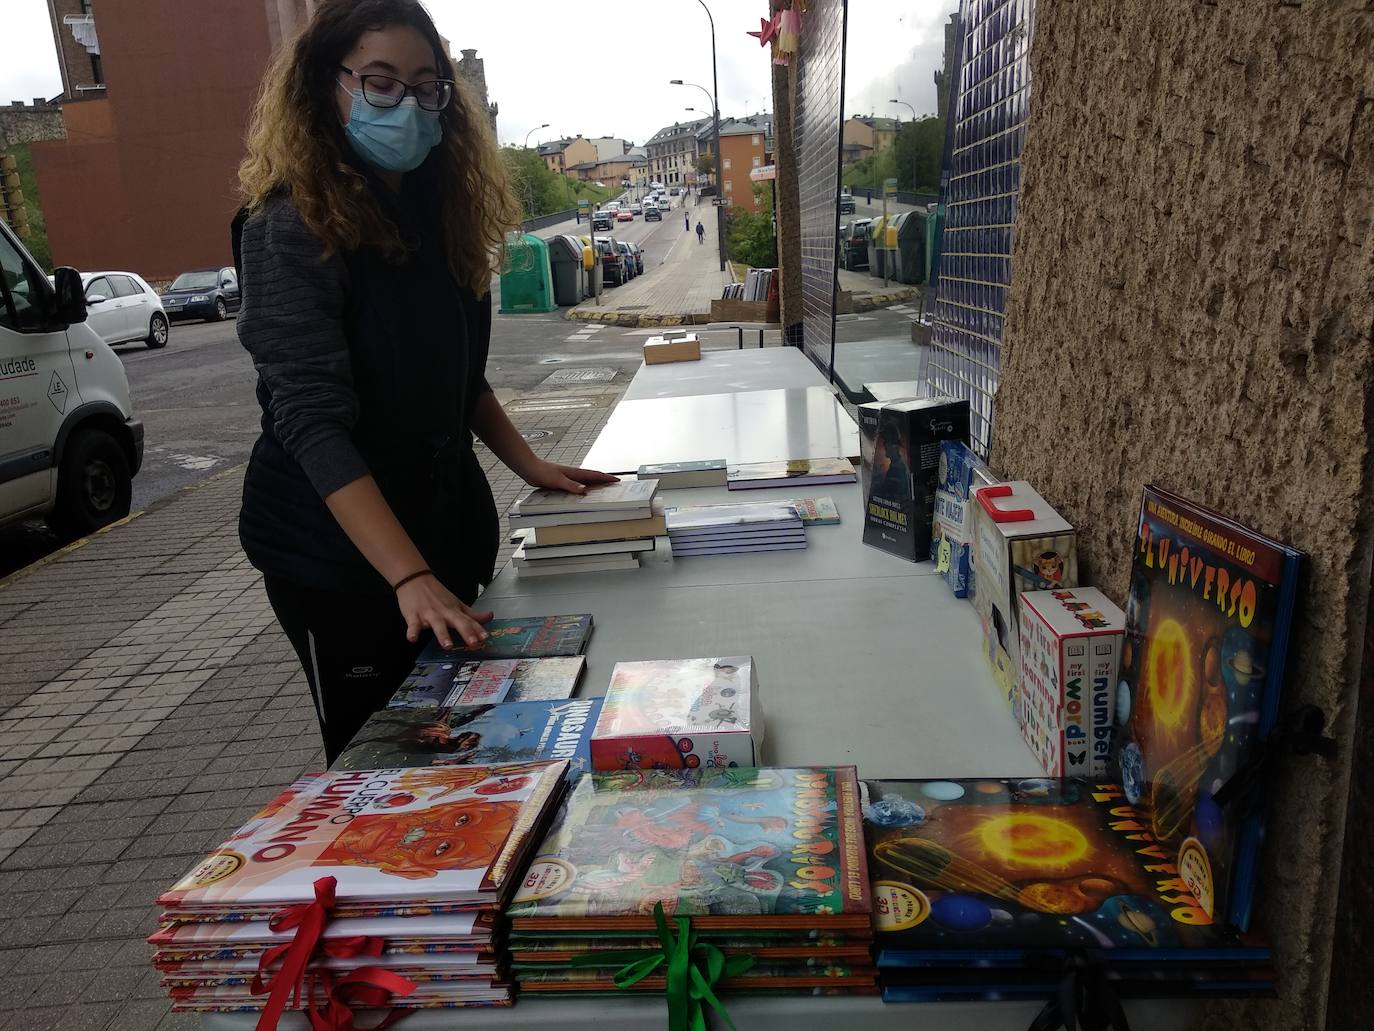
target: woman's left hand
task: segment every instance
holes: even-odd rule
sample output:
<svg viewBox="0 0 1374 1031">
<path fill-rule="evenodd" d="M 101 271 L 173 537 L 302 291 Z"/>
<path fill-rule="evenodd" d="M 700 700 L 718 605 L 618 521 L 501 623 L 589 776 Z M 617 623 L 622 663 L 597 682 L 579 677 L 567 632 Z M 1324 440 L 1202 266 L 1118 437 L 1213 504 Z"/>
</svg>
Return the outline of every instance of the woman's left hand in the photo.
<svg viewBox="0 0 1374 1031">
<path fill-rule="evenodd" d="M 585 493 L 587 487 L 618 482 L 618 477 L 598 471 L 557 464 L 541 459 L 537 459 L 528 469 L 520 471 L 520 475 L 530 486 L 579 494 Z"/>
</svg>

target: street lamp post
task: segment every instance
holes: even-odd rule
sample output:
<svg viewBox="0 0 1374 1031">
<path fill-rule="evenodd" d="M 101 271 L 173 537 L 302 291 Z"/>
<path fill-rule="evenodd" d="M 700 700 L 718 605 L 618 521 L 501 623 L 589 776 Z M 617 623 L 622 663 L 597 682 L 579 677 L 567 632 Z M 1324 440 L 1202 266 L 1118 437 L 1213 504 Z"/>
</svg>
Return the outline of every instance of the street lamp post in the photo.
<svg viewBox="0 0 1374 1031">
<path fill-rule="evenodd" d="M 718 81 L 716 47 L 716 41 L 713 15 L 704 0 L 697 0 L 707 15 L 711 33 L 713 82 L 712 93 L 712 105 L 714 124 L 714 141 L 717 193 L 717 230 L 719 251 L 720 271 L 725 271 L 725 246 L 723 226 L 723 208 L 719 202 L 723 200 L 723 180 L 722 175 L 723 163 L 720 144 L 720 117 L 718 103 Z"/>
<path fill-rule="evenodd" d="M 914 194 L 917 185 L 916 178 L 916 166 L 917 156 L 914 136 L 913 139 L 913 171 L 912 190 Z M 898 104 L 908 107 L 912 114 L 912 120 L 913 128 L 917 117 L 914 107 L 908 103 L 897 99 L 890 99 L 889 104 Z"/>
<path fill-rule="evenodd" d="M 531 129 L 526 135 L 522 149 L 528 149 L 528 144 L 529 136 L 535 131 L 549 127 L 549 123 L 545 123 Z"/>
</svg>

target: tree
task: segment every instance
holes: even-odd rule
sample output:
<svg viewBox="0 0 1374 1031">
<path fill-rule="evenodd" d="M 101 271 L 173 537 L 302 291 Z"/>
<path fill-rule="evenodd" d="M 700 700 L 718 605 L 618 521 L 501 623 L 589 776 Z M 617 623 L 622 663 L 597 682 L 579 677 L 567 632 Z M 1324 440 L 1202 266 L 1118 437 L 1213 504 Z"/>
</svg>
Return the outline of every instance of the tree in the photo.
<svg viewBox="0 0 1374 1031">
<path fill-rule="evenodd" d="M 900 190 L 933 193 L 938 192 L 944 147 L 945 129 L 944 121 L 937 116 L 928 116 L 902 125 L 892 149 L 895 165 L 894 173 Z"/>
<path fill-rule="evenodd" d="M 548 168 L 536 151 L 513 147 L 505 147 L 503 152 L 516 194 L 520 199 L 527 219 L 573 207 L 570 197 L 570 184 L 562 175 Z"/>
<path fill-rule="evenodd" d="M 752 212 L 740 206 L 730 206 L 726 218 L 726 250 L 728 258 L 756 268 L 776 267 L 777 263 L 774 245 L 772 183 L 753 183 L 753 192 L 758 212 Z"/>
<path fill-rule="evenodd" d="M 710 175 L 714 173 L 715 169 L 715 163 L 713 155 L 704 153 L 697 158 L 696 169 L 701 175 Z"/>
</svg>

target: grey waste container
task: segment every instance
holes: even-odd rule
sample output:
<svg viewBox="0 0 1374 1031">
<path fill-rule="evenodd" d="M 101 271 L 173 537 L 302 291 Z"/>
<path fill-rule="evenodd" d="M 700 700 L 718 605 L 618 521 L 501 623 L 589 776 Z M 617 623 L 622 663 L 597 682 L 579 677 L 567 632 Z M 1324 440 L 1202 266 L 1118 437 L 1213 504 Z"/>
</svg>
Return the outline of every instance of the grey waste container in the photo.
<svg viewBox="0 0 1374 1031">
<path fill-rule="evenodd" d="M 888 252 L 890 260 L 889 276 L 898 282 L 913 285 L 923 282 L 925 278 L 925 252 L 924 241 L 925 215 L 923 211 L 901 212 L 891 220 L 897 232 L 897 248 Z"/>
<path fill-rule="evenodd" d="M 575 306 L 586 297 L 586 280 L 582 273 L 582 245 L 576 238 L 568 235 L 559 235 L 548 240 L 555 300 L 558 305 Z"/>
</svg>

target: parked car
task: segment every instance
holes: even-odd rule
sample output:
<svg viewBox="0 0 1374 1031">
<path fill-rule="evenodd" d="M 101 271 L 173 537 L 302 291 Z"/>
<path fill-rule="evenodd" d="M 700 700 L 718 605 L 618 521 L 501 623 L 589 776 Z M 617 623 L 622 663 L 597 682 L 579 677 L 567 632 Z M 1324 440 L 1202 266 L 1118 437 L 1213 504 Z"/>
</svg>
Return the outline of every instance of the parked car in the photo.
<svg viewBox="0 0 1374 1031">
<path fill-rule="evenodd" d="M 679 196 L 682 192 L 680 187 L 674 186 L 668 190 L 670 196 Z"/>
<path fill-rule="evenodd" d="M 851 271 L 868 268 L 868 253 L 867 246 L 873 219 L 861 218 L 849 223 L 848 232 L 844 248 L 844 268 Z"/>
<path fill-rule="evenodd" d="M 230 312 L 238 310 L 241 304 L 241 294 L 234 267 L 219 267 L 181 273 L 161 296 L 164 311 L 173 320 L 180 318 L 198 318 L 222 322 Z"/>
<path fill-rule="evenodd" d="M 632 211 L 628 209 L 623 209 L 616 212 L 616 222 L 632 222 L 634 217 Z"/>
<path fill-rule="evenodd" d="M 644 221 L 662 221 L 662 214 L 659 208 L 655 205 L 650 204 L 644 207 Z"/>
<path fill-rule="evenodd" d="M 854 214 L 856 211 L 856 203 L 854 197 L 849 193 L 841 193 L 839 200 L 839 214 Z"/>
<path fill-rule="evenodd" d="M 87 311 L 86 323 L 109 345 L 143 340 L 150 349 L 165 348 L 169 338 L 169 321 L 156 292 L 137 274 L 125 272 L 82 273 L 82 282 Z"/>
<path fill-rule="evenodd" d="M 613 213 L 604 210 L 595 212 L 592 217 L 591 226 L 593 232 L 600 230 L 610 231 L 613 226 L 614 218 Z"/>
<path fill-rule="evenodd" d="M 636 275 L 642 275 L 645 270 L 642 247 L 637 243 L 629 241 L 628 245 L 633 255 Z"/>
<path fill-rule="evenodd" d="M 0 525 L 42 515 L 62 537 L 80 537 L 129 514 L 133 480 L 143 460 L 143 426 L 133 415 L 127 378 L 122 361 L 86 321 L 87 313 L 82 278 L 74 268 L 58 268 L 51 283 L 4 222 L 0 219 L 0 375 L 5 378 L 2 411 L 7 416 L 0 439 L 6 459 L 0 462 Z"/>
<path fill-rule="evenodd" d="M 599 236 L 594 238 L 597 252 L 602 265 L 603 281 L 608 284 L 618 286 L 626 282 L 627 278 L 624 258 L 617 241 L 610 237 Z"/>
<path fill-rule="evenodd" d="M 642 272 L 642 264 L 636 260 L 633 245 L 626 241 L 618 241 L 618 246 L 623 258 L 628 279 L 633 279 Z"/>
</svg>

